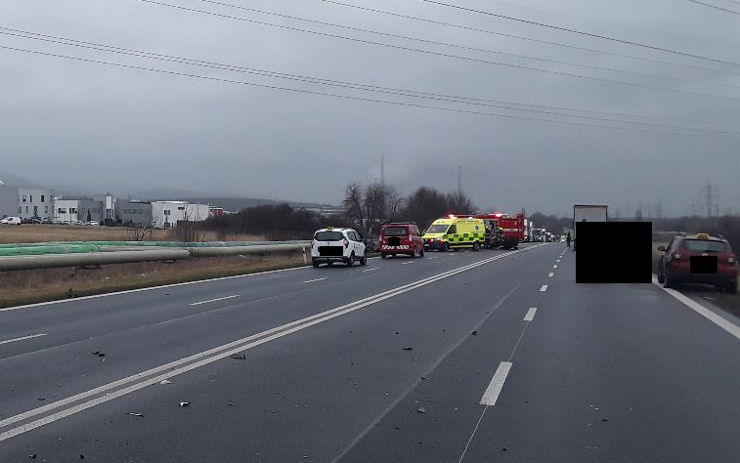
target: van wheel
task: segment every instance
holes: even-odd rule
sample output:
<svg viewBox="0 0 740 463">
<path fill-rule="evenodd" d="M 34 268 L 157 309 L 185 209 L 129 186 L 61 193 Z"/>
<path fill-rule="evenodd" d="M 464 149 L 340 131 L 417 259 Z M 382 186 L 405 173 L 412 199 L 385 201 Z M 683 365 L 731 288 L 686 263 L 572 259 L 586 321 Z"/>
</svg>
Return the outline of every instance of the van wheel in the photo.
<svg viewBox="0 0 740 463">
<path fill-rule="evenodd" d="M 447 252 L 449 249 L 449 247 L 447 243 L 445 242 L 441 245 L 440 250 L 442 252 Z"/>
<path fill-rule="evenodd" d="M 355 256 L 354 252 L 352 252 L 347 261 L 347 267 L 352 267 L 354 264 Z"/>
<path fill-rule="evenodd" d="M 419 253 L 419 257 L 422 258 L 424 257 L 424 248 L 422 247 Z"/>
<path fill-rule="evenodd" d="M 368 254 L 364 253 L 362 259 L 361 257 L 360 263 L 362 266 L 366 266 L 367 264 L 367 255 Z"/>
<path fill-rule="evenodd" d="M 319 267 L 319 263 L 314 259 L 313 261 L 312 259 L 312 264 L 314 268 L 315 268 Z"/>
<path fill-rule="evenodd" d="M 380 255 L 382 259 L 386 259 L 388 256 L 388 255 L 384 253 L 380 253 L 382 254 Z"/>
<path fill-rule="evenodd" d="M 478 251 L 480 250 L 480 246 L 479 242 L 475 241 L 473 245 L 473 251 Z"/>
</svg>

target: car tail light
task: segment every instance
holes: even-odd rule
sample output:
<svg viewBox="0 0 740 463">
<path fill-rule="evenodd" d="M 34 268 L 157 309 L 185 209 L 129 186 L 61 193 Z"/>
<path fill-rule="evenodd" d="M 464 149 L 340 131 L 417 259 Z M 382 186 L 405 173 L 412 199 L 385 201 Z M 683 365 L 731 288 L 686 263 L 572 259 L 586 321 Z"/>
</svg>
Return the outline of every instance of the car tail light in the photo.
<svg viewBox="0 0 740 463">
<path fill-rule="evenodd" d="M 346 237 L 343 241 L 345 248 L 348 247 L 349 243 L 349 241 Z"/>
</svg>

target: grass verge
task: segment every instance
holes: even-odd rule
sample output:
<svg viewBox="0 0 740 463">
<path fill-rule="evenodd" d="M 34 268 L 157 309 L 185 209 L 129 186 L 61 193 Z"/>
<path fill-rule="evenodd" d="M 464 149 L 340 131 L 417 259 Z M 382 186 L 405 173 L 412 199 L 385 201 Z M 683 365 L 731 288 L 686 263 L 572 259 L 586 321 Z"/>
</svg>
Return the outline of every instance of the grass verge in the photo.
<svg viewBox="0 0 740 463">
<path fill-rule="evenodd" d="M 0 272 L 0 307 L 6 307 L 107 293 L 111 292 L 236 275 L 303 266 L 303 257 L 301 253 L 285 253 L 281 254 L 232 256 L 209 258 L 193 258 L 170 263 L 160 262 L 149 262 L 109 265 L 92 268 L 65 268 L 26 270 Z"/>
</svg>

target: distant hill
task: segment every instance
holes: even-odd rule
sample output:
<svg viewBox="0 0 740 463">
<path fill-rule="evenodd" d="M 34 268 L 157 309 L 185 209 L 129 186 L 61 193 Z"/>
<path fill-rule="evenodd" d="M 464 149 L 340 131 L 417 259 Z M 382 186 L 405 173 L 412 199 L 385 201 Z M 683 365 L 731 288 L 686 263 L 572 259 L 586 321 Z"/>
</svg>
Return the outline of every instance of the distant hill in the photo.
<svg viewBox="0 0 740 463">
<path fill-rule="evenodd" d="M 25 178 L 6 172 L 0 172 L 0 179 L 9 187 L 29 187 L 36 188 L 41 186 L 38 184 Z"/>
</svg>

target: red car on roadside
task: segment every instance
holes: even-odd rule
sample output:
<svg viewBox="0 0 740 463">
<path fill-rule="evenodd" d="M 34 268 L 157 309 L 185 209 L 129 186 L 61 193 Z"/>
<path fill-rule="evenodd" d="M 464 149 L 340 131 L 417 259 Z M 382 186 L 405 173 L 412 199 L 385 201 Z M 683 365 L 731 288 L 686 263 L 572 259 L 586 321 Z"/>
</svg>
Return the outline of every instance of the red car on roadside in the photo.
<svg viewBox="0 0 740 463">
<path fill-rule="evenodd" d="M 683 283 L 690 283 L 711 284 L 733 294 L 737 293 L 737 261 L 728 241 L 722 238 L 711 236 L 705 233 L 701 233 L 694 235 L 676 235 L 668 246 L 659 246 L 658 250 L 662 252 L 658 267 L 658 281 L 666 287 L 674 288 Z"/>
<path fill-rule="evenodd" d="M 423 257 L 424 253 L 424 244 L 418 226 L 413 223 L 407 223 L 388 223 L 381 226 L 380 235 L 380 253 L 382 258 L 404 254 L 414 257 Z"/>
</svg>

